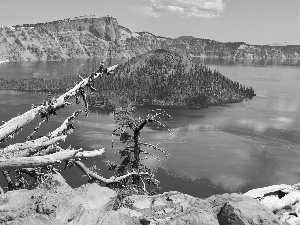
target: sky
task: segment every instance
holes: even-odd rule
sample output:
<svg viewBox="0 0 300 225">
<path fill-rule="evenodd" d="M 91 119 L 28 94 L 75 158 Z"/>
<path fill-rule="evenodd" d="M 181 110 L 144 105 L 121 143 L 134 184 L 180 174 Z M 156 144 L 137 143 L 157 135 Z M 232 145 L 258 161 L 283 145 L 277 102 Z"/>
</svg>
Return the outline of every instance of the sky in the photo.
<svg viewBox="0 0 300 225">
<path fill-rule="evenodd" d="M 27 23 L 49 22 L 55 20 L 87 15 L 95 15 L 104 16 L 109 15 L 117 19 L 119 24 L 128 28 L 132 31 L 147 31 L 159 36 L 175 38 L 181 36 L 193 36 L 199 38 L 206 38 L 224 42 L 245 42 L 249 44 L 271 44 L 276 43 L 292 45 L 300 45 L 300 0 L 0 0 L 0 25 L 10 26 Z"/>
</svg>

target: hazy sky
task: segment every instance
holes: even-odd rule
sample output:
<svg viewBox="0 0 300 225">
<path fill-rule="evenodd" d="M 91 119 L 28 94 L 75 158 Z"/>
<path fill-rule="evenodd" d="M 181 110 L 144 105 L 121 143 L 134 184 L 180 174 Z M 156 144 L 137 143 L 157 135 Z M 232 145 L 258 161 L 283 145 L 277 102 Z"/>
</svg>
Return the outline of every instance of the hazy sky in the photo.
<svg viewBox="0 0 300 225">
<path fill-rule="evenodd" d="M 212 39 L 223 42 L 236 41 L 243 41 L 250 44 L 266 44 L 279 43 L 296 44 L 300 45 L 300 0 L 0 0 L 0 25 L 12 26 L 18 24 L 44 22 L 84 15 L 98 15 L 102 16 L 109 15 L 117 18 L 119 24 L 128 28 L 133 31 L 148 31 L 156 35 L 168 37 L 189 36 Z"/>
</svg>

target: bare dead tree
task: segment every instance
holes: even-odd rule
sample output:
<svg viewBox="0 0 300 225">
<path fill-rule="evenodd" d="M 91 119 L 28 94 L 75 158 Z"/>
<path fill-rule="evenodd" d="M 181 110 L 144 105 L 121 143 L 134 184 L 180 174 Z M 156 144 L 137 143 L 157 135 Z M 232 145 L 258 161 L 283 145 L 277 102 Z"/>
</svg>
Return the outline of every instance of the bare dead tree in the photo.
<svg viewBox="0 0 300 225">
<path fill-rule="evenodd" d="M 0 149 L 0 169 L 7 181 L 8 189 L 11 190 L 25 187 L 26 181 L 22 175 L 26 174 L 35 178 L 36 180 L 47 173 L 53 171 L 57 172 L 54 165 L 63 161 L 67 161 L 75 165 L 91 178 L 89 179 L 98 180 L 103 183 L 108 184 L 117 183 L 131 176 L 136 175 L 136 171 L 117 177 L 113 177 L 109 179 L 103 177 L 89 170 L 80 159 L 85 158 L 101 156 L 105 153 L 104 148 L 92 151 L 85 151 L 81 149 L 62 149 L 59 145 L 60 141 L 64 140 L 75 128 L 73 124 L 75 119 L 80 113 L 84 111 L 87 117 L 89 112 L 86 91 L 95 91 L 93 85 L 95 79 L 102 76 L 112 74 L 117 65 L 105 69 L 103 62 L 97 71 L 93 73 L 88 77 L 83 79 L 70 90 L 56 98 L 49 95 L 46 101 L 37 106 L 32 105 L 32 108 L 26 112 L 4 123 L 0 128 L 0 142 L 4 142 L 15 135 L 22 131 L 23 127 L 39 116 L 42 120 L 30 135 L 25 142 L 11 144 L 6 147 Z M 34 139 L 33 138 L 34 135 L 42 125 L 45 122 L 60 109 L 72 104 L 67 101 L 72 98 L 75 98 L 78 105 L 80 99 L 83 99 L 85 110 L 76 111 L 65 120 L 58 128 L 44 136 Z M 10 171 L 14 171 L 15 179 L 11 179 Z"/>
</svg>

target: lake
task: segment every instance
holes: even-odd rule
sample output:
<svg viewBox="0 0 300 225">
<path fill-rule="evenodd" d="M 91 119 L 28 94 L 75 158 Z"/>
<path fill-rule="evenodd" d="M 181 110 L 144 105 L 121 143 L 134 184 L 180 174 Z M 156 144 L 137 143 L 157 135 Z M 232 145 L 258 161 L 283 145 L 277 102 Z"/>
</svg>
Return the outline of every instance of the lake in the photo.
<svg viewBox="0 0 300 225">
<path fill-rule="evenodd" d="M 223 61 L 206 61 L 202 59 L 196 59 L 200 63 L 207 63 L 211 69 L 216 69 L 222 74 L 244 85 L 253 87 L 257 96 L 250 100 L 239 103 L 229 104 L 201 109 L 190 109 L 174 107 L 163 107 L 173 118 L 172 123 L 166 123 L 167 127 L 171 129 L 172 134 L 156 126 L 146 127 L 141 137 L 145 142 L 157 144 L 171 155 L 167 159 L 160 154 L 160 161 L 150 158 L 144 163 L 153 168 L 158 168 L 157 176 L 164 191 L 176 190 L 199 197 L 205 197 L 215 194 L 230 192 L 244 192 L 250 189 L 276 184 L 294 184 L 300 182 L 300 97 L 300 67 L 296 66 L 265 64 L 253 64 L 227 63 Z M 111 175 L 105 168 L 103 160 L 118 160 L 120 156 L 115 153 L 120 145 L 115 137 L 113 150 L 111 132 L 116 128 L 111 111 L 98 108 L 91 107 L 91 114 L 87 118 L 82 115 L 76 119 L 74 133 L 70 135 L 62 146 L 67 147 L 71 144 L 75 149 L 80 147 L 89 150 L 105 147 L 106 151 L 105 156 L 95 159 L 90 159 L 85 162 L 87 166 L 97 165 L 103 175 L 107 177 Z M 36 62 L 6 63 L 0 64 L 0 77 L 54 77 L 94 71 L 101 59 L 97 60 L 69 60 L 62 62 Z M 40 92 L 30 92 L 8 91 L 0 91 L 0 117 L 2 121 L 7 121 L 12 117 L 29 109 L 32 103 L 39 104 L 48 94 Z M 50 122 L 42 127 L 39 135 L 43 135 L 59 126 L 62 121 L 76 109 L 83 106 L 73 106 L 58 111 L 58 115 L 51 118 Z M 88 181 L 76 167 L 61 172 L 71 186 L 76 187 Z M 37 120 L 27 126 L 13 141 L 23 142 L 39 121 Z M 145 116 L 148 110 L 158 108 L 154 107 L 139 106 L 135 114 L 137 116 Z M 113 64 L 117 61 L 110 60 L 109 64 Z"/>
</svg>

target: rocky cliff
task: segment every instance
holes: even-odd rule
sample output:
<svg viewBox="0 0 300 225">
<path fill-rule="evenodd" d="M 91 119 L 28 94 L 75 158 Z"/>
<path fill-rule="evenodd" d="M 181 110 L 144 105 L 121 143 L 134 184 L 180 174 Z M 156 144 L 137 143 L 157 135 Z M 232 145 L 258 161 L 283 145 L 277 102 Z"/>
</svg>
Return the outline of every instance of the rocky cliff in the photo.
<svg viewBox="0 0 300 225">
<path fill-rule="evenodd" d="M 216 225 L 295 225 L 300 224 L 299 217 L 300 184 L 292 185 L 275 185 L 251 190 L 244 194 L 231 193 L 233 194 L 214 195 L 205 199 L 196 198 L 179 192 L 174 191 L 152 196 L 142 195 L 134 195 L 125 197 L 120 205 L 120 208 L 115 209 L 114 204 L 117 198 L 117 192 L 106 187 L 102 187 L 95 183 L 87 184 L 73 190 L 58 173 L 48 176 L 37 188 L 30 190 L 21 189 L 4 193 L 0 193 L 0 224 L 24 224 L 39 225 L 43 224 L 52 225 L 75 224 L 103 225 L 114 224 L 131 225 L 135 224 L 148 225 L 185 225 L 187 224 Z"/>
<path fill-rule="evenodd" d="M 241 194 L 230 194 L 218 195 L 205 199 L 201 199 L 177 192 L 167 192 L 163 194 L 153 196 L 137 195 L 126 197 L 118 210 L 113 210 L 113 205 L 116 200 L 117 193 L 109 188 L 101 187 L 97 184 L 89 184 L 73 189 L 65 183 L 62 177 L 58 175 L 48 177 L 37 189 L 31 190 L 24 190 L 10 191 L 4 194 L 0 194 L 0 224 L 40 224 L 54 225 L 73 224 L 106 225 L 110 224 L 119 225 L 129 225 L 138 224 L 145 225 L 149 224 L 174 225 L 198 224 L 205 225 L 224 225 L 228 224 L 249 225 L 278 225 L 279 221 L 273 213 L 265 206 L 259 203 L 254 199 Z"/>
<path fill-rule="evenodd" d="M 85 16 L 71 19 L 67 19 L 44 23 L 17 25 L 13 27 L 8 27 L 2 26 L 0 29 L 0 61 L 46 60 L 62 60 L 70 58 L 91 57 L 102 57 L 107 54 L 112 57 L 132 57 L 152 50 L 161 49 L 166 49 L 170 50 L 179 49 L 184 51 L 193 56 L 201 56 L 231 58 L 238 58 L 259 59 L 263 58 L 280 60 L 285 59 L 298 59 L 300 52 L 300 46 L 254 46 L 246 44 L 242 42 L 226 43 L 222 43 L 214 40 L 195 38 L 190 36 L 184 36 L 174 39 L 157 36 L 148 32 L 133 32 L 126 28 L 118 24 L 117 20 L 109 16 L 102 17 L 92 16 Z"/>
</svg>

